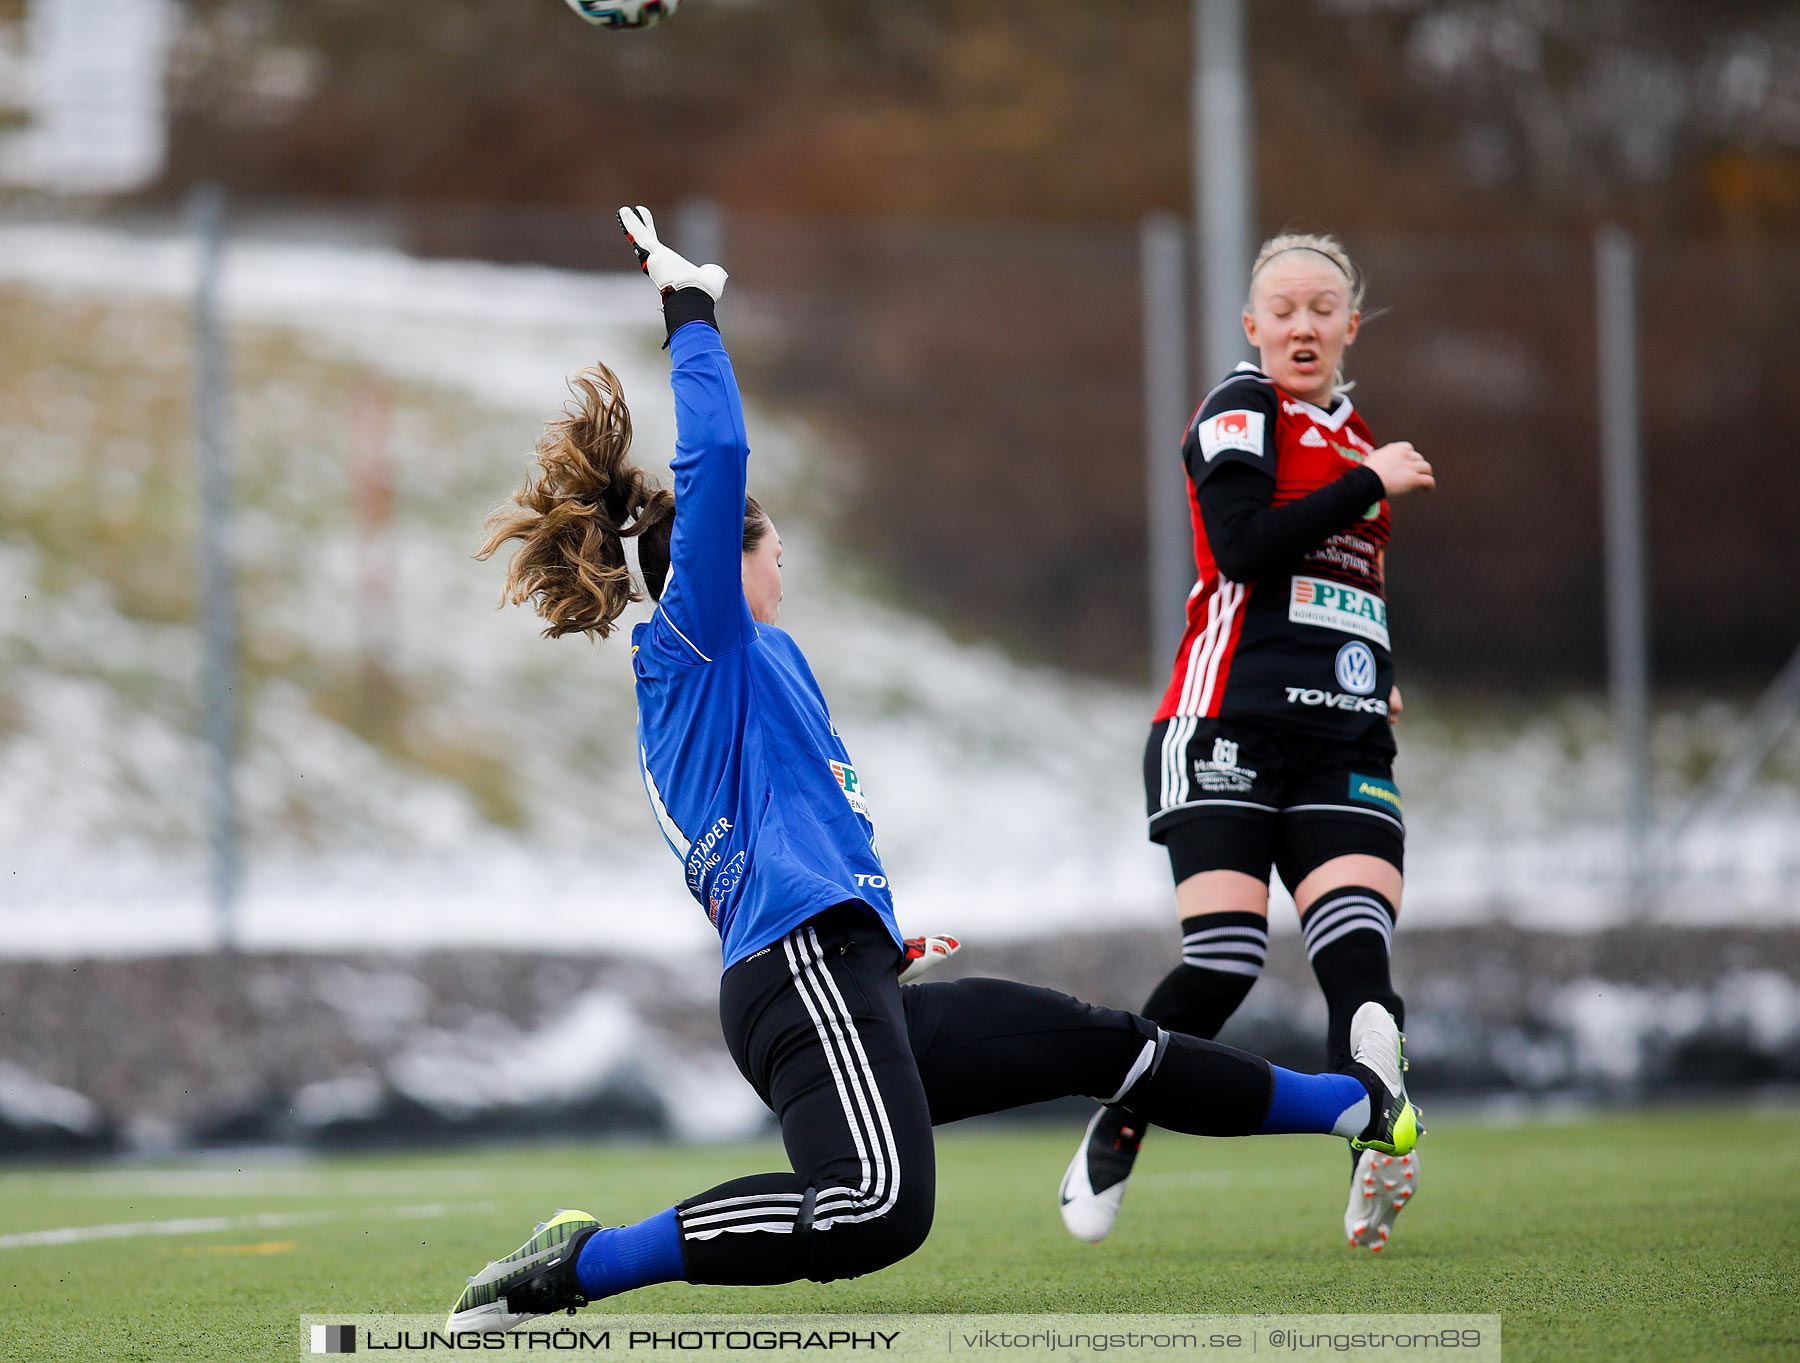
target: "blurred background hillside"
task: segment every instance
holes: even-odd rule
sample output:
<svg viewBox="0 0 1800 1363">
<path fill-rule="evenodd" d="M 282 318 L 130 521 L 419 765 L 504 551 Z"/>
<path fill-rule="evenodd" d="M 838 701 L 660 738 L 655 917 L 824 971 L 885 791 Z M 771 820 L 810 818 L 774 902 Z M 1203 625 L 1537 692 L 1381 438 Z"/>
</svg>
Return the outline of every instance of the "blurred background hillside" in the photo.
<svg viewBox="0 0 1800 1363">
<path fill-rule="evenodd" d="M 538 1036 L 544 1073 L 565 1062 L 549 1001 L 589 987 L 613 1057 L 654 1051 L 668 1063 L 507 1088 L 493 1059 L 494 1103 L 579 1105 L 606 1091 L 652 1125 L 679 1106 L 653 1079 L 707 1090 L 706 1044 L 671 1006 L 670 961 L 705 961 L 708 936 L 642 813 L 625 668 L 615 649 L 543 643 L 520 612 L 494 613 L 499 569 L 470 560 L 481 515 L 514 487 L 565 374 L 603 357 L 624 375 L 647 458 L 671 439 L 654 302 L 621 257 L 612 208 L 649 203 L 676 245 L 732 269 L 726 326 L 752 410 L 753 486 L 776 511 L 791 558 L 788 613 L 869 779 L 905 922 L 984 940 L 981 965 L 1136 1004 L 1171 944 L 1165 865 L 1141 836 L 1138 758 L 1156 677 L 1146 446 L 1174 456 L 1181 428 L 1146 431 L 1145 221 L 1195 214 L 1193 5 L 863 0 L 694 0 L 653 33 L 599 33 L 554 0 L 373 5 L 346 0 L 0 0 L 0 948 L 14 1005 L 0 1025 L 0 1121 L 152 1144 L 199 1133 L 278 1138 L 432 1106 L 460 1039 Z M 1440 490 L 1398 506 L 1390 588 L 1402 685 L 1410 938 L 1427 1021 L 1469 1091 L 1795 1081 L 1800 850 L 1800 589 L 1800 382 L 1800 13 L 1776 0 L 1245 0 L 1253 228 L 1336 231 L 1369 275 L 1372 317 L 1350 359 L 1357 406 L 1379 437 L 1412 439 L 1439 468 Z M 1652 692 L 1648 790 L 1657 873 L 1647 884 L 1621 831 L 1633 779 L 1610 706 L 1595 232 L 1610 225 L 1633 243 Z M 218 959 L 203 669 L 192 192 L 210 184 L 228 196 L 219 322 L 227 344 L 230 548 L 237 597 L 234 935 L 249 964 Z M 1301 970 L 1273 974 L 1243 1024 L 1306 1065 L 1316 1005 Z M 109 1049 L 50 957 L 130 1001 L 132 1044 Z M 517 950 L 493 969 L 423 952 Z M 1517 1035 L 1537 1038 L 1524 1068 L 1494 1058 Z M 1189 407 L 1218 376 L 1185 364 Z M 168 1000 L 210 1000 L 198 1021 Z"/>
<path fill-rule="evenodd" d="M 595 226 L 622 200 L 668 205 L 702 194 L 719 206 L 743 285 L 769 298 L 783 325 L 754 352 L 759 391 L 816 413 L 842 434 L 857 476 L 837 531 L 935 614 L 1062 665 L 1135 681 L 1147 643 L 1144 612 L 1116 608 L 1144 593 L 1135 222 L 1191 205 L 1190 6 L 1185 3 L 965 6 L 942 0 L 715 3 L 652 36 L 592 34 L 547 2 L 505 12 L 469 0 L 433 5 L 431 24 L 394 6 L 190 4 L 174 60 L 168 189 L 216 176 L 243 192 L 390 212 L 411 249 L 592 268 Z M 1414 440 L 1450 472 L 1397 547 L 1396 612 L 1412 629 L 1404 662 L 1415 675 L 1508 691 L 1598 682 L 1602 676 L 1590 229 L 1609 220 L 1642 233 L 1644 421 L 1654 543 L 1669 547 L 1656 580 L 1658 670 L 1670 681 L 1757 685 L 1800 642 L 1800 600 L 1771 546 L 1800 539 L 1800 497 L 1744 497 L 1784 485 L 1785 452 L 1800 442 L 1800 387 L 1780 380 L 1800 363 L 1800 19 L 1782 3 L 1256 0 L 1247 7 L 1258 229 L 1311 224 L 1343 235 L 1372 279 L 1371 304 L 1387 311 L 1353 356 L 1375 432 Z M 992 534 L 989 507 L 1031 489 L 1004 535 Z M 1487 553 L 1457 554 L 1474 530 Z"/>
</svg>

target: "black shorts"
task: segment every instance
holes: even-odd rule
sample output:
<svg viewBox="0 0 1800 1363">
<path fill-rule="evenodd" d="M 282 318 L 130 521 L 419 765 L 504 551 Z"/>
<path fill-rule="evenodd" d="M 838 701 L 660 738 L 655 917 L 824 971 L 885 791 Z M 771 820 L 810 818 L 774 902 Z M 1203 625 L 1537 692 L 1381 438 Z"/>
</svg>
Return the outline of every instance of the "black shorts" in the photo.
<svg viewBox="0 0 1800 1363">
<path fill-rule="evenodd" d="M 1393 780 L 1391 754 L 1377 746 L 1329 741 L 1253 724 L 1195 717 L 1179 717 L 1154 724 L 1145 751 L 1145 782 L 1150 838 L 1169 847 L 1176 883 L 1207 870 L 1235 870 L 1267 881 L 1273 867 L 1291 892 L 1313 869 L 1339 855 L 1375 855 L 1403 870 L 1404 827 L 1401 796 Z"/>
</svg>

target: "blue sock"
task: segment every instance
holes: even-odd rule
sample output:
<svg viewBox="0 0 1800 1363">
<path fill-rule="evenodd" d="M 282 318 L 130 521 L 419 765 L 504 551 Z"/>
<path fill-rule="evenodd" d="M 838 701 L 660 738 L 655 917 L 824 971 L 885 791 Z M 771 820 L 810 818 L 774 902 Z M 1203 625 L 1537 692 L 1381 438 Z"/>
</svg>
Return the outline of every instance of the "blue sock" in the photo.
<svg viewBox="0 0 1800 1363">
<path fill-rule="evenodd" d="M 1274 1085 L 1269 1110 L 1258 1134 L 1316 1133 L 1356 1137 L 1366 1126 L 1371 1116 L 1368 1090 L 1358 1077 L 1341 1073 L 1305 1074 L 1270 1065 Z"/>
<path fill-rule="evenodd" d="M 577 1277 L 584 1295 L 592 1301 L 651 1284 L 685 1279 L 676 1211 L 672 1208 L 628 1227 L 599 1229 L 584 1243 L 577 1264 Z"/>
</svg>

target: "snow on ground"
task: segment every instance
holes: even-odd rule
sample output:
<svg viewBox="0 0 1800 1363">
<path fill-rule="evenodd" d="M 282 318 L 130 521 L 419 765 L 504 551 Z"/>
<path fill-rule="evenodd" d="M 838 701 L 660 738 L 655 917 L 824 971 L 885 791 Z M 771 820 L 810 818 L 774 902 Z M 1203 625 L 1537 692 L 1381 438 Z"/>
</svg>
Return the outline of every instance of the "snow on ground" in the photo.
<svg viewBox="0 0 1800 1363">
<path fill-rule="evenodd" d="M 239 940 L 248 947 L 564 946 L 658 953 L 704 948 L 712 938 L 645 810 L 633 758 L 626 649 L 538 639 L 529 614 L 493 609 L 500 571 L 468 556 L 480 513 L 515 485 L 539 422 L 562 401 L 564 375 L 604 356 L 631 397 L 640 458 L 671 448 L 673 432 L 655 301 L 641 278 L 417 260 L 385 248 L 234 242 L 223 287 L 230 327 L 287 335 L 303 350 L 447 395 L 509 434 L 509 449 L 395 430 L 401 488 L 476 487 L 481 502 L 458 528 L 403 519 L 392 547 L 398 593 L 389 663 L 429 698 L 408 719 L 425 737 L 456 737 L 512 769 L 524 816 L 514 828 L 492 821 L 466 786 L 384 754 L 321 712 L 302 672 L 259 688 L 246 716 L 241 788 L 248 837 Z M 774 511 L 790 553 L 783 621 L 807 649 L 866 782 L 905 924 L 977 938 L 1169 920 L 1166 862 L 1142 838 L 1140 755 L 1150 703 L 1144 694 L 1016 665 L 991 648 L 956 644 L 931 622 L 857 596 L 808 517 L 826 514 L 814 472 L 829 454 L 801 423 L 758 406 L 750 394 L 754 486 Z M 204 856 L 205 757 L 189 714 L 142 704 L 122 674 L 167 692 L 188 686 L 198 649 L 192 628 L 129 619 L 91 582 L 46 596 L 34 546 L 0 542 L 0 667 L 16 722 L 0 746 L 0 953 L 139 953 L 203 947 L 212 941 Z M 1617 917 L 1620 847 L 1604 822 L 1617 803 L 1616 769 L 1602 741 L 1571 754 L 1550 722 L 1407 746 L 1399 776 L 1410 802 L 1408 918 L 1442 924 L 1504 913 L 1526 924 L 1587 928 Z M 1792 920 L 1800 868 L 1800 794 L 1779 784 L 1671 852 L 1660 880 L 1671 915 Z M 54 300 L 178 309 L 192 291 L 193 248 L 180 237 L 58 224 L 0 228 L 0 282 Z M 253 623 L 343 654 L 353 645 L 356 548 L 345 529 L 296 531 L 276 499 L 242 509 L 239 558 L 246 570 L 282 580 Z M 4 480 L 31 479 L 56 447 L 47 435 L 40 449 L 0 452 Z M 288 496 L 304 499 L 343 461 L 295 459 Z"/>
</svg>

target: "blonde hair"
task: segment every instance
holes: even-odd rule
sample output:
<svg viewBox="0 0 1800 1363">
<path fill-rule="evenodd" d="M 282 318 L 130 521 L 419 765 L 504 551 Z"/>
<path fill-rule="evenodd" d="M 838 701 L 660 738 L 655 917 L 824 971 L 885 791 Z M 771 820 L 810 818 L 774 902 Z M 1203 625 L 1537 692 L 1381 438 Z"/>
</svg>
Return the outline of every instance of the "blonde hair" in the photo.
<svg viewBox="0 0 1800 1363">
<path fill-rule="evenodd" d="M 1343 274 L 1349 289 L 1348 310 L 1353 314 L 1361 311 L 1366 289 L 1366 280 L 1340 242 L 1331 234 L 1297 233 L 1283 233 L 1270 238 L 1262 244 L 1251 270 L 1245 305 L 1246 312 L 1252 309 L 1249 294 L 1253 292 L 1255 278 L 1266 265 L 1279 255 L 1299 251 L 1322 255 Z M 1332 393 L 1336 396 L 1350 391 L 1355 384 L 1345 380 L 1341 361 L 1333 377 Z"/>
</svg>

